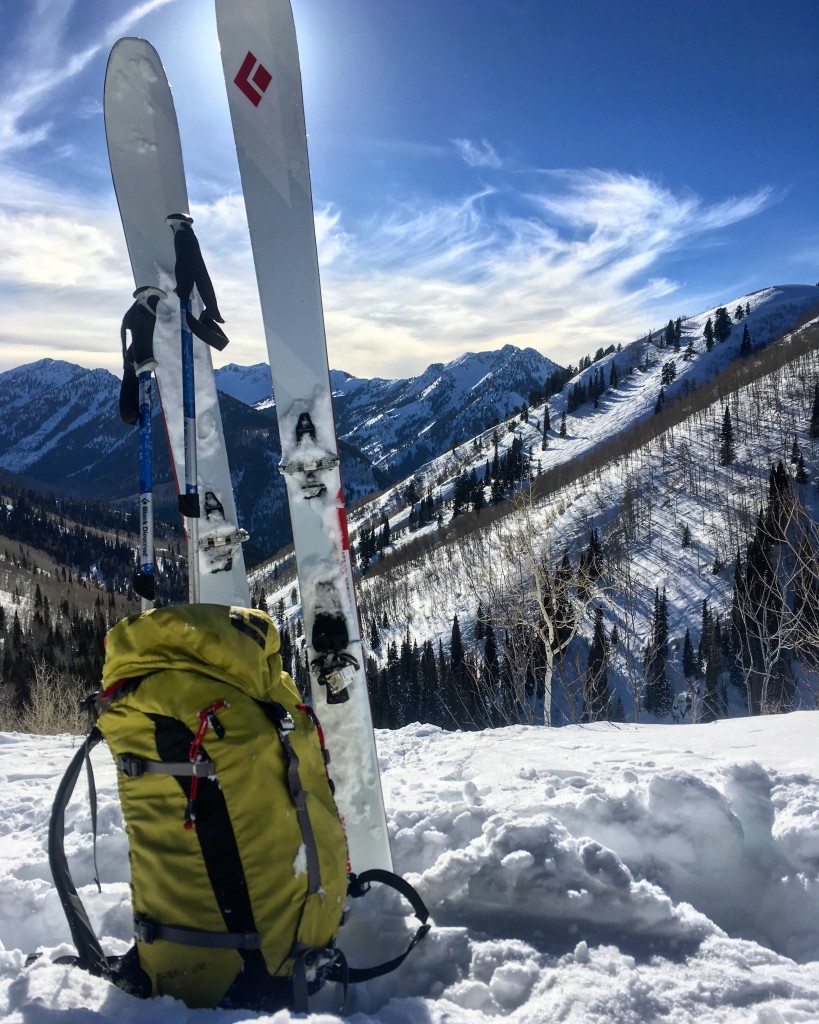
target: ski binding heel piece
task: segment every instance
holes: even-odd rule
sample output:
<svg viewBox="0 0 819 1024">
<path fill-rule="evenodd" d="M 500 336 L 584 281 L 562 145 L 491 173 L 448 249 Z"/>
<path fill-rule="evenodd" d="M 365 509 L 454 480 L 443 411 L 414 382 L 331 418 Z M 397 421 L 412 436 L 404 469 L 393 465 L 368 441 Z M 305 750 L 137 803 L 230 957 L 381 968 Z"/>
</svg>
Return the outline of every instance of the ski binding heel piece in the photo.
<svg viewBox="0 0 819 1024">
<path fill-rule="evenodd" d="M 311 461 L 301 460 L 280 464 L 280 472 L 285 475 L 300 478 L 300 484 L 306 500 L 310 500 L 324 495 L 327 491 L 327 486 L 318 477 L 319 473 L 337 468 L 341 461 L 337 456 L 327 455 Z"/>
<path fill-rule="evenodd" d="M 320 684 L 327 689 L 327 704 L 338 704 L 347 702 L 350 698 L 349 688 L 360 668 L 359 662 L 348 652 L 339 652 L 332 655 L 321 654 L 313 660 L 310 666 Z"/>
</svg>

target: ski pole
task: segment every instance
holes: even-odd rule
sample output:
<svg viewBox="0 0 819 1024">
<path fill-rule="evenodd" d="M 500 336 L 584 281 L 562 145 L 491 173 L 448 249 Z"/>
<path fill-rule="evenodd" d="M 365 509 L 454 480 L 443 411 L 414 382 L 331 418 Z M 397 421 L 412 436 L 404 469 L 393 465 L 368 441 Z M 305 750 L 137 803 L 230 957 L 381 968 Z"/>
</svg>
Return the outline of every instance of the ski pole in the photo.
<svg viewBox="0 0 819 1024">
<path fill-rule="evenodd" d="M 199 244 L 192 227 L 193 219 L 183 212 L 167 215 L 166 222 L 173 230 L 175 257 L 176 294 L 179 298 L 182 365 L 185 472 L 185 494 L 179 494 L 179 510 L 187 520 L 189 571 L 189 602 L 197 604 L 200 600 L 199 523 L 201 508 L 199 498 L 196 435 L 195 377 L 193 353 L 193 333 L 212 347 L 222 351 L 229 341 L 220 326 L 223 320 L 219 312 L 211 280 L 204 262 Z M 191 299 L 195 285 L 204 308 L 199 319 L 193 316 Z"/>
<path fill-rule="evenodd" d="M 192 307 L 190 298 L 193 287 L 193 281 L 183 283 L 180 279 L 180 233 L 186 230 L 192 221 L 186 214 L 170 214 L 166 219 L 174 234 L 174 243 L 177 256 L 176 271 L 177 285 L 176 292 L 179 297 L 183 411 L 185 479 L 185 492 L 178 495 L 179 509 L 186 522 L 188 557 L 189 603 L 200 603 L 199 552 L 199 519 L 201 514 L 198 490 L 198 475 L 196 433 L 195 378 L 192 334 L 187 320 Z"/>
<path fill-rule="evenodd" d="M 141 598 L 141 605 L 143 612 L 151 607 L 155 599 L 155 563 L 152 476 L 152 369 L 146 369 L 138 374 L 139 384 L 140 473 L 140 563 L 135 582 L 135 589 Z"/>
<path fill-rule="evenodd" d="M 152 376 L 157 364 L 153 354 L 153 337 L 158 302 L 166 297 L 166 293 L 157 287 L 142 286 L 133 293 L 135 301 L 124 316 L 120 331 L 123 350 L 123 380 L 120 395 L 120 414 L 124 421 L 132 424 L 138 421 L 140 434 L 139 565 L 134 580 L 134 590 L 140 597 L 143 612 L 151 607 L 155 599 L 155 564 L 152 479 Z M 126 349 L 126 332 L 131 334 L 131 344 Z"/>
</svg>

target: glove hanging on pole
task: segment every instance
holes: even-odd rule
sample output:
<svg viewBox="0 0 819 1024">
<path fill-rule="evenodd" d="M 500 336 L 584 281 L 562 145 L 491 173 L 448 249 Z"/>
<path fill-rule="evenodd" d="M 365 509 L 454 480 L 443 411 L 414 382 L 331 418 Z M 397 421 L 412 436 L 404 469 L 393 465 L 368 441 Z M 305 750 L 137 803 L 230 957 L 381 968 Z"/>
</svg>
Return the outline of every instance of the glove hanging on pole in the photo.
<svg viewBox="0 0 819 1024">
<path fill-rule="evenodd" d="M 156 321 L 156 312 L 159 301 L 166 298 L 166 293 L 157 287 L 144 286 L 133 292 L 134 302 L 123 317 L 120 332 L 123 356 L 123 376 L 120 393 L 120 415 L 125 424 L 134 425 L 139 422 L 139 386 L 138 377 L 141 372 L 152 371 L 156 366 L 153 350 L 153 338 Z M 126 334 L 131 335 L 131 344 L 127 345 Z"/>
<path fill-rule="evenodd" d="M 202 255 L 200 245 L 192 227 L 193 219 L 184 213 L 170 214 L 166 220 L 173 230 L 176 261 L 175 265 L 176 285 L 175 292 L 183 302 L 190 300 L 195 286 L 204 307 L 199 319 L 189 312 L 187 318 L 189 328 L 194 335 L 210 346 L 220 351 L 228 345 L 228 339 L 220 325 L 225 322 L 219 311 L 214 289 Z"/>
</svg>

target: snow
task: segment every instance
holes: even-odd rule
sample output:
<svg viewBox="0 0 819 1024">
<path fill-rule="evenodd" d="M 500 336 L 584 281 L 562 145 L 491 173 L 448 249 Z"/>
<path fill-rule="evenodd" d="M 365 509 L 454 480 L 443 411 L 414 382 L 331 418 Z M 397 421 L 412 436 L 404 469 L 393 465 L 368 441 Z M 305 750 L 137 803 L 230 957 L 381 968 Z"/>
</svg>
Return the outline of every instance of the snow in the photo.
<svg viewBox="0 0 819 1024">
<path fill-rule="evenodd" d="M 355 1024 L 477 1024 L 498 1019 L 523 1022 L 784 1024 L 819 1021 L 819 710 L 784 716 L 671 726 L 601 724 L 550 729 L 517 726 L 488 732 L 450 733 L 418 723 L 376 736 L 396 869 L 416 885 L 430 908 L 435 927 L 395 974 L 355 988 L 346 1012 Z M 240 1011 L 193 1011 L 166 997 L 147 1006 L 97 979 L 50 961 L 68 949 L 69 936 L 46 863 L 48 818 L 53 792 L 77 740 L 0 734 L 0 893 L 0 1019 L 11 1024 L 43 1024 L 60 1010 L 74 1023 L 154 1021 L 171 1024 L 260 1020 L 288 1024 L 290 1014 L 259 1015 Z M 95 752 L 99 798 L 97 854 L 104 892 L 94 888 L 90 816 L 85 794 L 78 794 L 68 807 L 66 847 L 80 891 L 107 950 L 121 953 L 129 943 L 130 917 L 127 852 L 110 757 Z M 340 943 L 355 966 L 398 953 L 417 924 L 396 896 L 375 886 L 342 930 Z M 327 988 L 310 1020 L 316 1024 L 335 1023 L 338 994 Z M 24 967 L 27 952 L 45 952 L 32 967 Z"/>
</svg>

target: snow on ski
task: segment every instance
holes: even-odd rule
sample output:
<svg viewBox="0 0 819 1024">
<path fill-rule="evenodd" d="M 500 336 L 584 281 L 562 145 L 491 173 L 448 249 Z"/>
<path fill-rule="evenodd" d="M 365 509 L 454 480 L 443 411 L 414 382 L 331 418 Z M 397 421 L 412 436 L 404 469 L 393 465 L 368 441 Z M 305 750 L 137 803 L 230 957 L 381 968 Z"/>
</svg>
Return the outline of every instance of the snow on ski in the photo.
<svg viewBox="0 0 819 1024">
<path fill-rule="evenodd" d="M 174 235 L 165 218 L 189 209 L 177 122 L 171 93 L 159 55 L 146 40 L 124 37 L 113 46 L 107 66 L 104 93 L 105 126 L 112 175 L 136 287 L 154 286 L 167 293 L 167 299 L 159 302 L 154 336 L 155 376 L 177 481 L 185 480 L 185 447 L 179 301 L 176 294 Z M 237 518 L 209 346 L 196 341 L 193 346 L 196 412 L 196 440 L 199 492 L 213 495 L 210 517 L 206 501 L 199 523 L 198 561 L 200 576 L 200 600 L 207 603 L 249 605 L 249 594 Z"/>
<path fill-rule="evenodd" d="M 289 0 L 216 0 L 217 26 L 259 290 L 281 439 L 282 459 L 292 520 L 313 701 L 325 732 L 332 759 L 337 802 L 346 824 L 352 870 L 392 867 L 365 674 L 344 509 L 324 329 L 298 51 Z"/>
</svg>

